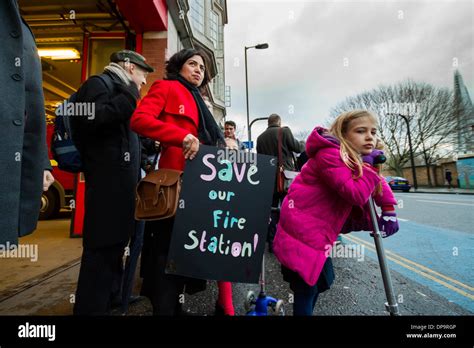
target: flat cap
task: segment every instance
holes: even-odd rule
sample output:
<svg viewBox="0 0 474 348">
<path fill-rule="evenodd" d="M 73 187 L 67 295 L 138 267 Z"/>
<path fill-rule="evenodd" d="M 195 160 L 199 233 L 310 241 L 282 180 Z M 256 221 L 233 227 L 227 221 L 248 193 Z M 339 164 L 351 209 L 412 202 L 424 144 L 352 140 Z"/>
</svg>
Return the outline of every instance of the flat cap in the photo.
<svg viewBox="0 0 474 348">
<path fill-rule="evenodd" d="M 153 72 L 154 68 L 147 64 L 145 58 L 145 57 L 134 51 L 128 50 L 122 50 L 120 51 L 114 52 L 110 57 L 110 61 L 115 63 L 120 62 L 127 62 L 133 63 L 140 67 L 149 72 Z"/>
</svg>

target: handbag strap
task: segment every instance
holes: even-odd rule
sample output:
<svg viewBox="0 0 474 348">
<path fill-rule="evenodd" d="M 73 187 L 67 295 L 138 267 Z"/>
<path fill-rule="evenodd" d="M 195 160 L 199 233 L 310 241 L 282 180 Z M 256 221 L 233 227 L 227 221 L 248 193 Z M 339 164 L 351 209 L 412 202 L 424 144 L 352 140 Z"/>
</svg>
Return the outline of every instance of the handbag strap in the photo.
<svg viewBox="0 0 474 348">
<path fill-rule="evenodd" d="M 156 152 L 156 153 L 153 160 L 152 164 L 152 168 L 155 169 L 158 161 L 159 152 Z"/>
<path fill-rule="evenodd" d="M 282 129 L 280 126 L 278 133 L 278 159 L 280 169 L 283 165 L 282 154 Z"/>
</svg>

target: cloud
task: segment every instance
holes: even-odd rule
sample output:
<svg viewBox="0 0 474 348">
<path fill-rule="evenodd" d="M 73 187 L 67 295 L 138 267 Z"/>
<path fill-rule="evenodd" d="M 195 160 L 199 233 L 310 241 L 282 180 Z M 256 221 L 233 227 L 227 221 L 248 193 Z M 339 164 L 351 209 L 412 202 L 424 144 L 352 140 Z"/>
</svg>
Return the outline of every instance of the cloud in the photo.
<svg viewBox="0 0 474 348">
<path fill-rule="evenodd" d="M 289 125 L 295 132 L 312 129 L 316 124 L 323 124 L 329 113 L 330 108 L 347 97 L 375 87 L 381 84 L 394 84 L 408 78 L 441 86 L 453 87 L 453 62 L 458 62 L 458 66 L 471 95 L 474 91 L 473 32 L 473 3 L 469 1 L 443 1 L 439 2 L 423 1 L 254 1 L 250 2 L 228 0 L 229 23 L 225 28 L 226 83 L 232 87 L 232 107 L 228 109 L 228 117 L 233 118 L 235 114 L 244 116 L 242 122 L 246 121 L 244 47 L 266 42 L 271 46 L 265 50 L 248 49 L 249 102 L 251 118 L 266 116 L 274 112 L 281 115 L 284 123 Z M 253 130 L 254 139 L 266 126 L 262 125 Z"/>
</svg>

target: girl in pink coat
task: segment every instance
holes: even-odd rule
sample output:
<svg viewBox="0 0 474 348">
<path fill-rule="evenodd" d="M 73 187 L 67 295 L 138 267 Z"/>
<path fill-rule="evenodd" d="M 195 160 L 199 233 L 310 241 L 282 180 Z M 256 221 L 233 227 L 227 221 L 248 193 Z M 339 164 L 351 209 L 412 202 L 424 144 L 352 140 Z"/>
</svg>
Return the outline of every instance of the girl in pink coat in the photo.
<svg viewBox="0 0 474 348">
<path fill-rule="evenodd" d="M 366 110 L 354 110 L 339 115 L 328 130 L 317 126 L 307 139 L 306 150 L 309 159 L 302 169 L 300 174 L 293 182 L 281 206 L 281 216 L 274 242 L 274 253 L 282 265 L 283 274 L 294 292 L 294 315 L 311 315 L 319 292 L 317 283 L 327 258 L 328 247 L 333 245 L 352 210 L 361 210 L 362 214 L 366 213 L 368 200 L 372 195 L 377 205 L 382 206 L 382 217 L 379 222 L 381 233 L 387 236 L 398 231 L 398 224 L 393 206 L 396 201 L 389 187 L 373 166 L 374 158 L 384 153 L 375 149 L 377 138 L 377 119 Z"/>
</svg>

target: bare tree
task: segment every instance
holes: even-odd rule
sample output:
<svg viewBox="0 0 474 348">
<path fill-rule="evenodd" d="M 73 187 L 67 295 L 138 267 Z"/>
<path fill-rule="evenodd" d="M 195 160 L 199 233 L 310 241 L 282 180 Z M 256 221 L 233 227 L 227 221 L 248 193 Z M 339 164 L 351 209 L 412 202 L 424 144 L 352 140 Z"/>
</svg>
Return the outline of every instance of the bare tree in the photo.
<svg viewBox="0 0 474 348">
<path fill-rule="evenodd" d="M 297 132 L 294 134 L 294 138 L 300 141 L 306 141 L 310 134 L 311 134 L 311 130 L 306 130 Z"/>
<path fill-rule="evenodd" d="M 405 115 L 409 122 L 411 136 L 414 155 L 420 155 L 423 159 L 427 172 L 429 183 L 432 184 L 429 168 L 441 156 L 451 155 L 454 150 L 454 136 L 456 132 L 456 123 L 453 116 L 454 112 L 453 91 L 447 88 L 438 88 L 425 83 L 408 80 L 391 86 L 381 86 L 377 88 L 346 99 L 331 110 L 331 117 L 334 118 L 339 114 L 348 110 L 361 109 L 369 110 L 379 116 L 380 130 L 379 134 L 380 138 L 385 144 L 385 150 L 388 156 L 387 166 L 401 176 L 404 165 L 410 160 L 410 152 L 408 140 L 407 128 L 404 119 L 398 115 Z"/>
<path fill-rule="evenodd" d="M 429 167 L 437 161 L 440 157 L 451 155 L 455 150 L 455 142 L 457 131 L 457 124 L 453 116 L 454 108 L 452 91 L 445 89 L 438 89 L 429 94 L 422 100 L 420 114 L 417 120 L 417 126 L 416 131 L 419 138 L 417 144 L 423 158 L 426 168 L 429 185 L 432 186 L 433 184 Z"/>
</svg>

